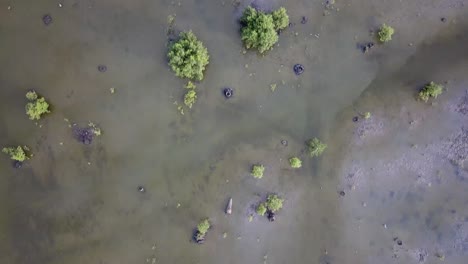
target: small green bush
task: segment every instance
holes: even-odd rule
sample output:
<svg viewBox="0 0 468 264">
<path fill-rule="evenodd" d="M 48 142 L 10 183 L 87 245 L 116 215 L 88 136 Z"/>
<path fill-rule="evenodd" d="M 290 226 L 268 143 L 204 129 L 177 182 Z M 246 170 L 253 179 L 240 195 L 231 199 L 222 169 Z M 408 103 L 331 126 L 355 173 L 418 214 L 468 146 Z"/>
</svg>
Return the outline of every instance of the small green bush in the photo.
<svg viewBox="0 0 468 264">
<path fill-rule="evenodd" d="M 170 65 L 172 69 L 178 77 L 198 80 L 202 80 L 204 76 L 203 73 L 209 62 L 209 55 L 207 50 L 201 41 L 199 41 L 193 33 L 191 31 L 180 33 L 179 38 L 175 43 L 170 46 L 168 56 Z"/>
<path fill-rule="evenodd" d="M 274 195 L 272 194 L 267 197 L 266 205 L 267 209 L 273 212 L 275 212 L 281 209 L 283 206 L 284 199 L 279 198 L 277 195 Z"/>
<path fill-rule="evenodd" d="M 369 112 L 365 112 L 363 116 L 364 116 L 364 119 L 368 119 L 371 118 L 372 114 Z"/>
<path fill-rule="evenodd" d="M 425 102 L 427 102 L 428 101 L 430 97 L 437 98 L 443 91 L 443 86 L 439 84 L 437 84 L 431 81 L 432 82 L 428 83 L 424 88 L 423 87 L 419 93 L 419 97 Z"/>
<path fill-rule="evenodd" d="M 35 91 L 30 91 L 26 93 L 26 97 L 30 102 L 27 103 L 25 109 L 26 109 L 26 113 L 29 117 L 30 120 L 39 120 L 43 114 L 50 113 L 49 109 L 49 105 L 42 96 L 40 99 Z"/>
<path fill-rule="evenodd" d="M 2 152 L 9 155 L 12 160 L 18 161 L 22 162 L 29 158 L 28 157 L 25 151 L 26 150 L 27 150 L 26 146 L 23 150 L 23 147 L 19 146 L 15 147 L 17 148 L 11 147 L 6 147 L 2 149 Z"/>
<path fill-rule="evenodd" d="M 394 33 L 394 29 L 391 27 L 385 24 L 383 24 L 380 28 L 378 33 L 379 39 L 382 42 L 387 42 L 391 40 L 392 40 L 392 36 Z"/>
<path fill-rule="evenodd" d="M 195 89 L 196 87 L 196 86 L 193 82 L 189 81 L 188 82 L 185 86 L 186 89 Z"/>
<path fill-rule="evenodd" d="M 264 173 L 265 167 L 262 165 L 253 165 L 252 167 L 251 174 L 253 177 L 258 179 L 262 178 Z"/>
<path fill-rule="evenodd" d="M 208 219 L 206 219 L 204 220 L 197 225 L 197 229 L 199 233 L 204 234 L 206 234 L 210 227 L 211 226 Z"/>
<path fill-rule="evenodd" d="M 327 147 L 327 145 L 323 143 L 318 139 L 317 138 L 313 138 L 307 142 L 308 150 L 309 150 L 309 154 L 313 157 L 319 156 L 324 152 Z"/>
<path fill-rule="evenodd" d="M 275 27 L 276 32 L 285 28 L 289 25 L 289 17 L 285 8 L 283 7 L 282 7 L 277 10 L 271 13 Z"/>
<path fill-rule="evenodd" d="M 256 209 L 256 213 L 261 216 L 264 216 L 267 210 L 265 203 L 260 203 Z"/>
<path fill-rule="evenodd" d="M 192 108 L 193 104 L 195 103 L 197 98 L 197 94 L 195 90 L 196 89 L 191 89 L 185 94 L 184 99 L 184 104 L 190 108 Z"/>
<path fill-rule="evenodd" d="M 241 23 L 241 38 L 247 49 L 253 48 L 257 49 L 261 53 L 270 50 L 278 40 L 278 31 L 285 28 L 289 23 L 289 18 L 284 8 L 281 8 L 269 14 L 257 10 L 250 6 L 248 6 L 244 11 L 240 21 Z"/>
<path fill-rule="evenodd" d="M 290 166 L 293 168 L 301 168 L 302 164 L 302 161 L 297 157 L 293 157 L 289 159 Z"/>
</svg>

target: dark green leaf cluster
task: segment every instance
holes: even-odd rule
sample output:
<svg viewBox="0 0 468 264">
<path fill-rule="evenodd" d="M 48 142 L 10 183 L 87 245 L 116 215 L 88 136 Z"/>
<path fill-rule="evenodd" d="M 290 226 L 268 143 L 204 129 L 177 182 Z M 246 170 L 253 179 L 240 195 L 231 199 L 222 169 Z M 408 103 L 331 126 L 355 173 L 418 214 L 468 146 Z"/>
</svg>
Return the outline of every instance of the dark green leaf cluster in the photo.
<svg viewBox="0 0 468 264">
<path fill-rule="evenodd" d="M 256 49 L 261 53 L 270 50 L 278 40 L 278 31 L 288 26 L 289 22 L 289 18 L 285 8 L 281 8 L 271 13 L 266 13 L 256 10 L 250 6 L 245 9 L 240 22 L 242 26 L 241 31 L 241 37 L 247 49 L 253 48 Z"/>
<path fill-rule="evenodd" d="M 180 33 L 179 38 L 175 43 L 171 45 L 168 55 L 169 60 L 169 64 L 176 75 L 182 78 L 185 78 L 197 80 L 202 80 L 204 76 L 203 73 L 209 62 L 209 55 L 207 50 L 201 41 L 199 41 L 193 33 L 191 31 Z"/>
</svg>

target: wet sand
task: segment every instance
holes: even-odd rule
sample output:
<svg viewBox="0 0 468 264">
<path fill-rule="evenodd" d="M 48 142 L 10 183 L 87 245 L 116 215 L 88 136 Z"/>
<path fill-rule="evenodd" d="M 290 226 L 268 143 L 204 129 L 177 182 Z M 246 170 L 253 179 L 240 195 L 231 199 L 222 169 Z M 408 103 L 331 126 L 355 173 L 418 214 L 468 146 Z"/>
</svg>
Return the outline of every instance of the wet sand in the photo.
<svg viewBox="0 0 468 264">
<path fill-rule="evenodd" d="M 294 25 L 281 34 L 278 47 L 262 57 L 251 51 L 243 55 L 237 20 L 248 0 L 237 5 L 230 2 L 195 1 L 101 1 L 65 2 L 59 8 L 56 1 L 4 2 L 0 4 L 0 112 L 0 145 L 27 144 L 36 155 L 19 170 L 14 169 L 4 155 L 0 162 L 0 263 L 7 263 L 308 263 L 440 263 L 464 263 L 467 247 L 466 172 L 464 167 L 466 136 L 464 130 L 467 62 L 466 8 L 463 2 L 452 1 L 374 2 L 363 1 L 337 2 L 330 11 L 321 1 L 255 2 L 265 8 L 285 6 Z M 205 80 L 198 85 L 199 101 L 181 117 L 174 102 L 182 102 L 184 81 L 176 78 L 165 64 L 167 17 L 174 14 L 176 30 L 192 29 L 208 48 L 211 58 Z M 36 124 L 24 115 L 25 92 L 32 88 L 51 102 L 54 112 Z M 287 199 L 274 224 L 256 215 L 250 223 L 248 217 L 257 203 L 272 191 Z M 374 40 L 368 32 L 384 22 L 392 25 L 397 31 L 391 43 L 376 46 L 365 55 L 356 44 Z M 91 120 L 102 128 L 104 134 L 88 146 L 78 143 L 64 118 L 84 126 Z M 414 100 L 418 89 L 430 80 L 445 82 L 448 90 L 431 105 Z M 321 158 L 307 158 L 304 141 L 316 135 L 330 146 Z M 192 230 L 200 220 L 210 217 L 213 225 L 203 246 L 191 242 Z M 251 163 L 264 163 L 266 170 L 263 180 L 255 180 L 249 174 Z M 303 168 L 291 170 L 286 160 L 293 155 L 303 158 Z M 229 196 L 234 200 L 233 214 L 227 217 L 223 211 Z M 352 117 L 369 110 L 373 115 L 370 119 L 353 122 Z M 227 101 L 221 94 L 225 86 L 234 88 L 235 96 Z M 305 72 L 298 77 L 291 69 L 295 63 L 304 64 Z M 43 14 L 50 14 L 53 20 L 47 27 L 42 22 Z M 107 71 L 100 72 L 97 65 L 106 65 Z M 278 85 L 274 93 L 269 88 L 274 82 Z M 301 24 L 302 15 L 308 17 L 307 24 Z M 140 185 L 145 187 L 146 193 L 137 192 Z M 280 144 L 283 139 L 288 141 L 287 148 Z"/>
</svg>

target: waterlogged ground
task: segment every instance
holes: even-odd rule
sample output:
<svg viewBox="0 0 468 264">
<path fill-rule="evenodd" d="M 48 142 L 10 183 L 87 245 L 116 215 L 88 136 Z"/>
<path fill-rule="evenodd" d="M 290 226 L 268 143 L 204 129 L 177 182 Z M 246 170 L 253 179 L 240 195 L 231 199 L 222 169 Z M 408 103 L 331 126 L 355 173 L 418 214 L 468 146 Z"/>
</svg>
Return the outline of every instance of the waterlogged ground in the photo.
<svg viewBox="0 0 468 264">
<path fill-rule="evenodd" d="M 278 47 L 262 57 L 252 52 L 243 53 L 237 20 L 248 1 L 48 1 L 4 1 L 0 5 L 0 146 L 27 144 L 36 155 L 20 169 L 14 169 L 5 155 L 0 161 L 0 263 L 24 264 L 127 263 L 357 263 L 465 263 L 468 256 L 467 162 L 468 154 L 468 49 L 466 1 L 337 1 L 333 4 L 319 1 L 254 1 L 258 7 L 266 9 L 286 6 L 293 25 L 281 34 Z M 192 29 L 208 48 L 211 58 L 204 82 L 198 83 L 199 101 L 181 116 L 174 102 L 181 102 L 184 82 L 176 78 L 166 65 L 167 17 L 175 14 L 175 30 Z M 25 92 L 32 88 L 51 102 L 53 112 L 38 123 L 28 120 L 24 112 Z M 256 216 L 249 222 L 254 206 L 272 191 L 287 199 L 274 224 Z M 384 22 L 393 26 L 397 31 L 391 43 L 376 46 L 365 55 L 357 48 L 358 44 L 374 40 L 371 32 Z M 74 140 L 70 122 L 85 126 L 90 120 L 102 127 L 103 135 L 87 146 Z M 442 83 L 448 88 L 437 100 L 426 104 L 416 99 L 417 90 L 430 80 Z M 306 156 L 304 141 L 317 135 L 330 146 L 321 158 L 312 159 Z M 204 245 L 198 246 L 191 241 L 192 230 L 200 220 L 210 217 L 213 226 Z M 263 180 L 255 180 L 248 174 L 251 163 L 264 163 L 266 170 Z M 286 160 L 293 155 L 303 158 L 303 168 L 291 170 Z M 233 99 L 225 100 L 220 90 L 227 85 L 235 90 Z M 305 72 L 300 77 L 293 75 L 292 66 L 297 63 L 304 64 Z M 227 217 L 223 211 L 230 196 L 234 202 L 233 214 Z M 369 110 L 373 117 L 354 122 L 352 118 Z M 53 22 L 46 27 L 41 18 L 49 13 Z M 99 72 L 97 66 L 107 65 L 107 72 Z M 145 187 L 146 193 L 137 192 L 140 185 Z"/>
</svg>

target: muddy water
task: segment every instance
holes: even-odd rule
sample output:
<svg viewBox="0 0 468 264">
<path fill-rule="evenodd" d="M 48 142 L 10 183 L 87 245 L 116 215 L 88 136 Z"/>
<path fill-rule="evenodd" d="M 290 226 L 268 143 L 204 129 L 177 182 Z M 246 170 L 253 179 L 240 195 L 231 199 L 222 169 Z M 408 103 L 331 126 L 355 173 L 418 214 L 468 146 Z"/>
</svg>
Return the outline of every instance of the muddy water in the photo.
<svg viewBox="0 0 468 264">
<path fill-rule="evenodd" d="M 459 137 L 465 116 L 458 111 L 466 86 L 466 8 L 463 3 L 454 1 L 372 2 L 356 1 L 338 2 L 328 11 L 320 1 L 255 1 L 262 8 L 286 6 L 294 25 L 281 34 L 278 47 L 263 57 L 251 52 L 244 54 L 238 35 L 237 19 L 248 2 L 212 1 L 64 1 L 61 8 L 56 1 L 3 1 L 0 5 L 0 77 L 1 145 L 27 144 L 36 155 L 19 170 L 14 170 L 5 156 L 0 163 L 0 263 L 265 263 L 437 263 L 442 257 L 449 263 L 465 263 L 467 243 L 466 183 L 462 160 L 455 166 L 453 160 L 464 158 L 463 134 Z M 211 57 L 205 80 L 198 85 L 199 99 L 194 108 L 180 115 L 174 102 L 181 102 L 184 83 L 170 72 L 165 62 L 167 15 L 175 15 L 175 30 L 192 29 L 207 46 Z M 32 87 L 53 104 L 53 113 L 36 124 L 24 116 L 24 93 Z M 257 202 L 273 191 L 286 198 L 285 207 L 274 224 L 256 216 L 250 223 L 248 218 Z M 393 41 L 364 55 L 356 47 L 357 43 L 374 40 L 368 32 L 384 21 L 398 30 Z M 413 96 L 419 86 L 432 79 L 442 82 L 449 79 L 449 91 L 432 107 L 415 101 Z M 95 122 L 104 133 L 89 146 L 78 144 L 64 118 L 80 125 Z M 317 135 L 329 144 L 329 149 L 322 158 L 312 160 L 304 153 L 304 140 Z M 213 226 L 203 247 L 189 241 L 198 220 L 209 216 Z M 250 165 L 258 161 L 266 166 L 266 176 L 259 181 L 247 175 Z M 290 170 L 286 158 L 298 154 L 304 161 L 301 170 Z M 372 119 L 353 123 L 352 117 L 363 111 L 372 111 Z M 222 211 L 229 197 L 234 199 L 233 215 L 226 217 Z M 295 62 L 305 65 L 305 73 L 297 78 L 291 71 Z M 236 94 L 228 101 L 222 97 L 221 88 L 231 86 Z M 48 27 L 43 24 L 40 17 L 49 13 L 54 20 Z M 108 66 L 103 74 L 97 70 L 99 64 Z M 308 17 L 307 24 L 300 24 L 302 15 Z M 139 185 L 145 186 L 146 193 L 136 191 Z M 288 147 L 280 144 L 283 139 L 288 141 Z M 273 93 L 270 84 L 278 84 Z"/>
</svg>

